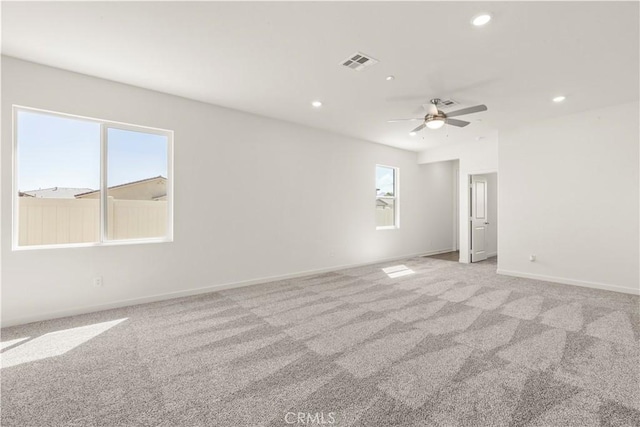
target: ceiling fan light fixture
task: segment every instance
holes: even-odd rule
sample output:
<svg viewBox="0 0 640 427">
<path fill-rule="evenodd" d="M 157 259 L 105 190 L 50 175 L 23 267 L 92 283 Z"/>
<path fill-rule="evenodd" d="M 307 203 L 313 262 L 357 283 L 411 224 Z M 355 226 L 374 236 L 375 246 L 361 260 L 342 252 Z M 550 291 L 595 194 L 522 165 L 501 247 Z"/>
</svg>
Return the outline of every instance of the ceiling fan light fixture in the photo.
<svg viewBox="0 0 640 427">
<path fill-rule="evenodd" d="M 409 133 L 410 136 L 414 136 L 418 133 L 412 131 L 412 132 Z"/>
<path fill-rule="evenodd" d="M 439 129 L 444 126 L 445 122 L 444 118 L 439 117 L 435 117 L 426 121 L 426 126 L 430 129 L 435 130 Z"/>
<path fill-rule="evenodd" d="M 487 23 L 491 21 L 492 17 L 490 14 L 486 13 L 482 13 L 477 15 L 472 18 L 471 22 L 473 25 L 478 27 L 486 25 Z"/>
</svg>

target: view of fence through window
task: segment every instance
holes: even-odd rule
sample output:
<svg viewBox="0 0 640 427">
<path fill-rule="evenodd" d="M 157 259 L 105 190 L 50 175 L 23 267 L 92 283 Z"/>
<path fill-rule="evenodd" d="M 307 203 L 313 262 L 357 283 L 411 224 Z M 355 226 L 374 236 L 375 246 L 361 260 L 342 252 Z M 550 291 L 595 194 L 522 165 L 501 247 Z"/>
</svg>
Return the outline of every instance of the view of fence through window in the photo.
<svg viewBox="0 0 640 427">
<path fill-rule="evenodd" d="M 165 134 L 123 129 L 102 123 L 106 128 L 105 136 L 106 158 L 101 158 L 101 122 L 37 112 L 29 110 L 17 110 L 16 179 L 18 191 L 18 246 L 25 246 L 82 243 L 96 243 L 101 241 L 101 227 L 106 227 L 105 240 L 121 240 L 166 237 L 168 228 L 169 209 L 167 199 L 169 155 L 169 138 Z M 102 206 L 101 170 L 102 162 L 106 162 L 106 206 Z M 101 209 L 105 209 L 104 226 L 101 220 Z"/>
<path fill-rule="evenodd" d="M 377 165 L 376 168 L 376 224 L 377 228 L 384 228 L 396 226 L 397 210 L 397 175 L 396 168 Z"/>
</svg>

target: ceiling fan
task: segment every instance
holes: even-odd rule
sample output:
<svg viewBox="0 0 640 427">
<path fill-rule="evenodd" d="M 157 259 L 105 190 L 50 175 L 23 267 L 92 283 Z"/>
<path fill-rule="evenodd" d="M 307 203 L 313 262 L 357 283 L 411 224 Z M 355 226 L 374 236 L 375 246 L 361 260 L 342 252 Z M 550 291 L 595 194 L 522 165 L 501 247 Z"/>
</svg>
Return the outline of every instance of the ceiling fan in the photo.
<svg viewBox="0 0 640 427">
<path fill-rule="evenodd" d="M 486 105 L 479 105 L 462 109 L 445 114 L 437 108 L 441 100 L 437 98 L 430 100 L 430 104 L 423 105 L 427 113 L 423 118 L 396 119 L 387 121 L 389 122 L 412 121 L 424 121 L 421 125 L 412 130 L 411 134 L 419 131 L 426 127 L 430 129 L 440 129 L 445 123 L 451 125 L 458 127 L 465 127 L 471 123 L 463 120 L 453 119 L 451 118 L 454 117 L 488 110 L 487 109 Z"/>
</svg>

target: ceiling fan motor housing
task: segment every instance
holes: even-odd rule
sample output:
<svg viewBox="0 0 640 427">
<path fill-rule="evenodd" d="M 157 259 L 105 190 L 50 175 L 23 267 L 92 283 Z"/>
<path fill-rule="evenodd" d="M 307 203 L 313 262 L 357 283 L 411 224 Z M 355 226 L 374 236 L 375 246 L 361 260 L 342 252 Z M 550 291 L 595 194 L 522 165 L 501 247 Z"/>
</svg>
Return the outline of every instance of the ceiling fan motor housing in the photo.
<svg viewBox="0 0 640 427">
<path fill-rule="evenodd" d="M 438 106 L 441 102 L 440 98 L 435 98 L 430 100 L 430 103 L 434 106 L 437 113 L 438 114 L 427 114 L 425 117 L 425 121 L 430 121 L 439 118 L 445 119 L 446 117 L 443 112 L 439 110 Z"/>
<path fill-rule="evenodd" d="M 446 115 L 440 111 L 439 110 L 437 115 L 427 114 L 425 117 L 425 122 L 429 122 L 435 120 L 444 120 L 446 119 Z"/>
</svg>

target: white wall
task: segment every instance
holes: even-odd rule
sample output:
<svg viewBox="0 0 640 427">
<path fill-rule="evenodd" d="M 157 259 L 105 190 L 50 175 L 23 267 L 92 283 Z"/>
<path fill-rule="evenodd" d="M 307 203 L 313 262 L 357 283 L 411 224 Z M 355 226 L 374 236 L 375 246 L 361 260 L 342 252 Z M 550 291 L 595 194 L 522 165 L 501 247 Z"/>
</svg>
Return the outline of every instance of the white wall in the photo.
<svg viewBox="0 0 640 427">
<path fill-rule="evenodd" d="M 640 279 L 639 274 L 639 113 L 638 102 L 599 109 L 545 121 L 517 129 L 501 132 L 499 149 L 500 163 L 499 181 L 500 191 L 499 272 L 515 275 L 628 292 L 638 293 Z M 537 255 L 537 262 L 529 262 L 529 254 Z"/>
<path fill-rule="evenodd" d="M 484 177 L 487 181 L 487 221 L 489 224 L 487 227 L 487 235 L 486 248 L 487 256 L 490 257 L 497 255 L 498 247 L 497 249 L 498 239 L 498 178 L 496 173 L 489 174 L 479 174 L 475 176 Z"/>
<path fill-rule="evenodd" d="M 2 57 L 2 210 L 2 322 L 7 325 L 155 299 L 162 295 L 181 295 L 219 285 L 256 281 L 450 248 L 451 238 L 430 215 L 452 216 L 450 211 L 431 213 L 432 206 L 451 205 L 437 184 L 439 179 L 450 180 L 450 168 L 417 165 L 416 154 L 327 132 L 25 62 Z M 175 130 L 175 212 L 174 243 L 11 251 L 12 155 L 11 104 Z M 375 163 L 400 167 L 401 229 L 375 231 Z M 91 278 L 100 275 L 104 277 L 104 288 L 92 287 Z M 209 200 L 213 209 L 202 209 L 202 200 Z M 222 203 L 228 208 L 223 212 L 213 207 Z"/>
<path fill-rule="evenodd" d="M 422 172 L 422 180 L 425 185 L 424 198 L 426 205 L 423 210 L 424 220 L 428 226 L 427 239 L 426 243 L 429 252 L 446 252 L 455 250 L 454 232 L 454 197 L 458 197 L 454 192 L 454 173 L 458 162 L 449 161 L 423 165 L 419 165 Z"/>
<path fill-rule="evenodd" d="M 469 175 L 498 171 L 498 134 L 494 133 L 481 140 L 462 143 L 438 146 L 419 153 L 418 162 L 422 164 L 430 164 L 444 161 L 459 160 L 458 198 L 459 224 L 458 234 L 460 257 L 460 262 L 466 263 L 470 262 L 469 249 Z"/>
</svg>

